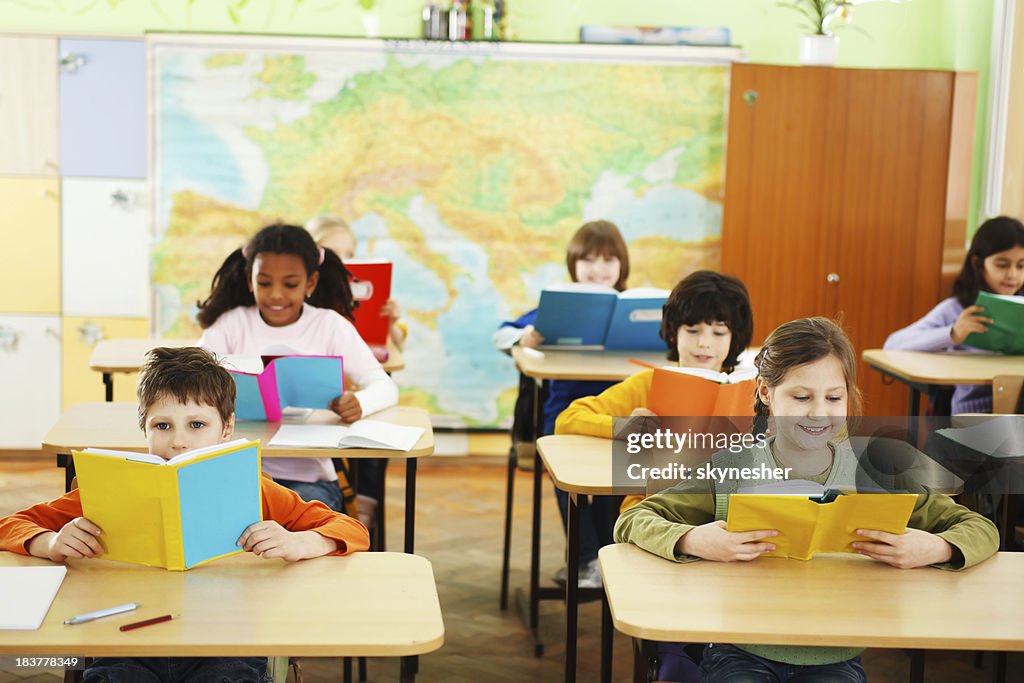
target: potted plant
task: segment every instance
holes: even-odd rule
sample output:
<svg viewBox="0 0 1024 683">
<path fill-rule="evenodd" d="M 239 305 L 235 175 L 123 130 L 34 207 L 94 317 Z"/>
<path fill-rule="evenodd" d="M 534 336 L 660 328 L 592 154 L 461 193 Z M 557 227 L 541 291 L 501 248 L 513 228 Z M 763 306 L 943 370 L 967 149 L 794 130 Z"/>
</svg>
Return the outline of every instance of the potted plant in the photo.
<svg viewBox="0 0 1024 683">
<path fill-rule="evenodd" d="M 787 0 L 779 4 L 801 14 L 805 18 L 804 26 L 810 32 L 801 37 L 800 52 L 800 63 L 806 65 L 819 65 L 830 66 L 835 64 L 838 52 L 838 37 L 833 34 L 839 28 L 850 27 L 853 6 L 878 0 Z M 894 3 L 901 0 L 889 0 Z"/>
</svg>

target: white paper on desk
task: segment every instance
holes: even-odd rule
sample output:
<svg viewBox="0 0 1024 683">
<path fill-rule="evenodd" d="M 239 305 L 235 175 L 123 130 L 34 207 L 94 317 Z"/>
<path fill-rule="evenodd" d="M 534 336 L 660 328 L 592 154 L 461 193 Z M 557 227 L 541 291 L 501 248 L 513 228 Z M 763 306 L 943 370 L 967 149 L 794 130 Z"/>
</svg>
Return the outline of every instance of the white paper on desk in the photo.
<svg viewBox="0 0 1024 683">
<path fill-rule="evenodd" d="M 66 566 L 53 566 L 23 567 L 0 567 L 0 629 L 16 629 L 37 630 L 44 619 L 66 574 Z"/>
<path fill-rule="evenodd" d="M 995 416 L 990 419 L 978 418 L 978 422 L 967 427 L 941 429 L 936 432 L 953 441 L 985 454 L 998 458 L 1024 457 L 1024 416 L 1016 415 Z"/>
<path fill-rule="evenodd" d="M 301 425 L 283 424 L 267 445 L 277 447 L 364 448 L 368 448 L 407 451 L 413 447 L 425 430 L 422 428 L 396 425 L 388 422 L 364 419 L 356 422 L 350 426 L 334 425 Z"/>
</svg>

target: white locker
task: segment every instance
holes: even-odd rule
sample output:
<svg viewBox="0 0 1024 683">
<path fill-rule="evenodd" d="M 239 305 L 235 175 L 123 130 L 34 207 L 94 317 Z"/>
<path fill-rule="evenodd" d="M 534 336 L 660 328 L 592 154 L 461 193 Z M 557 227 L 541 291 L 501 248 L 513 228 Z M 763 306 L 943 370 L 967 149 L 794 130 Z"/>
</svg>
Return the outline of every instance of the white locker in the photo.
<svg viewBox="0 0 1024 683">
<path fill-rule="evenodd" d="M 0 375 L 3 379 L 0 390 L 0 412 L 3 416 L 4 429 L 0 429 L 0 449 L 39 449 L 43 436 L 56 423 L 61 411 L 61 330 L 59 317 L 42 315 L 0 315 Z"/>
</svg>

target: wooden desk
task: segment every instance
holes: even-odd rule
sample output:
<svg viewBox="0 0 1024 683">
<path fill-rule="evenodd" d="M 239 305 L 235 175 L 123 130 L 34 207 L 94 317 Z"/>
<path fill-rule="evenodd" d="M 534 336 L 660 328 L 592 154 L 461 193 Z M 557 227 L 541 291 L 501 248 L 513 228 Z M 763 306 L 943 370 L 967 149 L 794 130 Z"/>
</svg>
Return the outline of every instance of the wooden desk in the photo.
<svg viewBox="0 0 1024 683">
<path fill-rule="evenodd" d="M 136 373 L 144 365 L 145 355 L 150 349 L 163 346 L 172 347 L 194 346 L 196 340 L 147 338 L 101 339 L 96 345 L 90 358 L 89 365 L 90 369 L 102 373 L 106 401 L 113 401 L 113 373 Z M 381 365 L 388 374 L 405 368 L 405 363 L 403 353 L 388 341 L 388 359 Z"/>
<path fill-rule="evenodd" d="M 543 407 L 539 399 L 543 383 L 550 380 L 569 380 L 619 382 L 643 370 L 642 366 L 629 362 L 631 358 L 656 366 L 667 364 L 665 352 L 609 351 L 576 351 L 553 349 L 538 350 L 515 346 L 511 354 L 520 373 L 535 380 L 535 397 L 534 433 L 539 435 Z M 540 455 L 535 453 L 534 460 L 531 545 L 530 583 L 527 610 L 527 625 L 533 640 L 535 657 L 542 657 L 544 647 L 539 634 L 539 602 L 546 599 L 562 600 L 564 592 L 557 588 L 540 586 L 539 571 L 540 559 L 541 497 L 542 472 Z M 514 455 L 509 456 L 507 478 L 506 509 L 500 594 L 500 607 L 507 610 L 508 602 L 512 508 L 515 464 Z M 517 591 L 517 598 L 523 599 L 521 592 Z"/>
<path fill-rule="evenodd" d="M 634 487 L 613 487 L 613 440 L 577 435 L 549 435 L 537 440 L 537 450 L 555 486 L 569 494 L 569 503 L 567 533 L 567 582 L 564 594 L 567 610 L 566 628 L 565 681 L 569 683 L 575 682 L 576 670 L 578 610 L 580 591 L 578 586 L 580 523 L 578 495 L 618 495 L 646 493 L 646 481 Z M 606 605 L 602 611 L 601 680 L 606 683 L 611 680 L 612 629 L 609 622 L 610 616 Z M 603 598 L 604 592 L 600 589 L 585 589 L 584 593 L 591 593 Z"/>
<path fill-rule="evenodd" d="M 91 447 L 145 452 L 147 448 L 144 434 L 138 425 L 137 403 L 79 403 L 67 409 L 44 437 L 41 448 L 45 454 L 56 455 L 58 466 L 65 468 L 67 491 L 74 474 L 70 451 Z M 296 424 L 291 421 L 276 423 L 249 421 L 237 421 L 234 437 L 261 440 L 263 456 L 268 457 L 330 457 L 402 459 L 406 461 L 406 497 L 405 552 L 413 553 L 416 476 L 417 459 L 431 455 L 435 447 L 429 412 L 419 408 L 396 406 L 373 414 L 368 418 L 406 426 L 422 427 L 425 432 L 410 451 L 353 448 L 339 449 L 277 447 L 266 445 L 282 424 Z M 299 424 L 340 424 L 340 419 L 332 412 L 321 409 Z"/>
<path fill-rule="evenodd" d="M 182 572 L 97 560 L 69 560 L 67 575 L 39 631 L 5 631 L 0 643 L 0 654 L 99 656 L 304 656 L 316 657 L 385 656 L 410 657 L 438 650 L 444 642 L 444 627 L 431 566 L 423 557 L 398 553 L 358 553 L 345 557 L 323 557 L 294 563 L 261 559 L 247 552 Z M 141 602 L 143 606 L 136 611 L 75 626 L 65 626 L 62 621 L 71 616 L 127 602 Z M 180 620 L 122 634 L 117 626 L 165 613 L 181 614 Z M 43 566 L 52 564 L 44 560 L 0 552 L 0 566 Z M 403 680 L 415 674 L 415 660 L 403 661 Z"/>
<path fill-rule="evenodd" d="M 1003 374 L 1019 374 L 1024 372 L 1024 356 L 1008 356 L 961 352 L 931 353 L 907 351 L 890 351 L 879 349 L 869 349 L 862 352 L 862 359 L 872 368 L 911 387 L 908 416 L 917 416 L 920 412 L 920 395 L 933 386 L 972 385 L 991 385 L 995 376 Z"/>
<path fill-rule="evenodd" d="M 821 555 L 808 562 L 767 557 L 750 562 L 725 563 L 702 561 L 684 564 L 672 563 L 627 543 L 603 547 L 598 554 L 614 627 L 629 636 L 657 641 L 1009 651 L 1024 651 L 1024 580 L 1024 553 L 1002 553 L 961 573 L 925 568 L 901 570 L 852 554 Z"/>
</svg>

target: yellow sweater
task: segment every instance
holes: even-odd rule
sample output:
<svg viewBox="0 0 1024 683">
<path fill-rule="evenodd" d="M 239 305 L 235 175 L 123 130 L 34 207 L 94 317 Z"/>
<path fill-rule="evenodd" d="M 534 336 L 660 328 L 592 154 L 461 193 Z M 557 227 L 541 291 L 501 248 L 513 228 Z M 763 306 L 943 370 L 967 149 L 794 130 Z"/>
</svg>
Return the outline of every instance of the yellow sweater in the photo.
<svg viewBox="0 0 1024 683">
<path fill-rule="evenodd" d="M 615 416 L 624 417 L 629 416 L 635 408 L 647 408 L 647 401 L 653 378 L 653 369 L 646 369 L 610 387 L 598 395 L 585 397 L 575 400 L 558 416 L 555 426 L 555 434 L 579 434 L 611 439 L 613 436 L 613 420 Z"/>
</svg>

